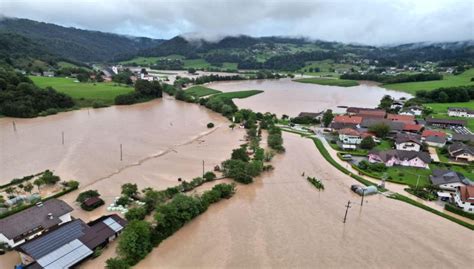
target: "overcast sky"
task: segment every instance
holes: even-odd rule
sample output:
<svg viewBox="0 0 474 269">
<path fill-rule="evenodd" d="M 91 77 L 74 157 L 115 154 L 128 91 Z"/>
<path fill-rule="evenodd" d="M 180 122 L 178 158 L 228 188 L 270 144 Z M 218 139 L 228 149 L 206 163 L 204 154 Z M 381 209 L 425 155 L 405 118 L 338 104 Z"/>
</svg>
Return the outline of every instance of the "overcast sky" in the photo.
<svg viewBox="0 0 474 269">
<path fill-rule="evenodd" d="M 156 38 L 170 38 L 177 35 L 200 36 L 210 39 L 226 35 L 244 34 L 254 36 L 268 36 L 272 35 L 309 37 L 315 39 L 379 45 L 426 41 L 454 41 L 474 39 L 474 1 L 470 0 L 305 0 L 288 1 L 284 0 L 204 0 L 197 1 L 185 0 L 0 0 L 0 13 L 5 16 L 25 18 L 80 28 L 138 36 L 144 36 Z"/>
</svg>

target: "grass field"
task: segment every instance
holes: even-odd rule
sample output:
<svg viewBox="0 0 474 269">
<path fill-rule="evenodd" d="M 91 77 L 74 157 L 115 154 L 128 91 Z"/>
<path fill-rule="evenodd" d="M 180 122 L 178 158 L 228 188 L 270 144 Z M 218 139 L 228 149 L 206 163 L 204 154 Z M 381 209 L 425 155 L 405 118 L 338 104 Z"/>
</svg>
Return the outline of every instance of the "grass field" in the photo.
<svg viewBox="0 0 474 269">
<path fill-rule="evenodd" d="M 190 59 L 188 60 L 183 60 L 185 69 L 192 68 L 199 69 L 203 69 L 207 68 L 211 66 L 210 62 L 209 64 L 205 59 Z"/>
<path fill-rule="evenodd" d="M 297 79 L 293 81 L 304 83 L 309 83 L 323 85 L 334 86 L 349 87 L 354 86 L 358 86 L 359 84 L 357 81 L 353 80 L 332 79 L 319 78 L 304 78 L 300 79 Z"/>
<path fill-rule="evenodd" d="M 216 94 L 212 96 L 215 97 L 225 99 L 236 99 L 234 98 L 241 99 L 246 98 L 254 95 L 262 93 L 264 91 L 258 90 L 246 90 L 242 91 L 230 92 Z"/>
<path fill-rule="evenodd" d="M 201 97 L 213 94 L 220 93 L 222 92 L 220 91 L 202 86 L 193 86 L 188 89 L 185 90 L 185 93 L 196 97 Z"/>
<path fill-rule="evenodd" d="M 454 117 L 450 117 L 447 115 L 447 111 L 448 107 L 465 107 L 474 110 L 474 101 L 469 101 L 471 102 L 448 103 L 428 103 L 424 105 L 431 108 L 432 108 L 434 112 L 432 115 L 435 118 L 439 118 L 458 119 L 467 120 L 468 123 L 467 126 L 471 131 L 474 131 L 474 118 Z"/>
<path fill-rule="evenodd" d="M 444 75 L 443 80 L 434 81 L 414 82 L 405 83 L 387 84 L 383 85 L 383 87 L 390 89 L 402 91 L 413 94 L 420 90 L 432 90 L 443 87 L 451 87 L 467 85 L 474 85 L 474 82 L 470 79 L 474 77 L 474 68 L 472 68 L 459 75 Z"/>
<path fill-rule="evenodd" d="M 41 88 L 45 88 L 49 86 L 60 92 L 62 92 L 70 96 L 78 102 L 82 106 L 90 106 L 93 100 L 99 100 L 107 105 L 112 105 L 116 96 L 134 91 L 132 87 L 123 86 L 112 83 L 85 83 L 73 82 L 76 80 L 72 78 L 50 77 L 42 77 L 30 76 L 30 78 L 35 84 Z"/>
<path fill-rule="evenodd" d="M 167 55 L 169 56 L 161 57 L 136 57 L 132 59 L 124 61 L 119 62 L 124 65 L 131 64 L 135 64 L 140 65 L 147 66 L 151 64 L 155 64 L 159 59 L 184 59 L 184 56 L 180 55 Z"/>
</svg>

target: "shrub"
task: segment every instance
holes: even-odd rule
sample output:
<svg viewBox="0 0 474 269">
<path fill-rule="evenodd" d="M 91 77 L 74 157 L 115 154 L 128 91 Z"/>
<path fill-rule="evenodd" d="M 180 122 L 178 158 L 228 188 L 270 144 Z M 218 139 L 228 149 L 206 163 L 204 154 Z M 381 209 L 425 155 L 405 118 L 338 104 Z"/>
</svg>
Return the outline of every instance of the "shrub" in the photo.
<svg viewBox="0 0 474 269">
<path fill-rule="evenodd" d="M 126 214 L 125 212 L 125 217 L 128 221 L 137 220 L 143 220 L 145 217 L 147 213 L 145 208 L 143 207 L 133 207 L 135 208 L 130 208 Z"/>
<path fill-rule="evenodd" d="M 376 145 L 376 144 L 371 136 L 367 136 L 369 137 L 366 137 L 361 141 L 360 146 L 362 149 L 366 149 L 369 150 L 375 147 Z"/>
<path fill-rule="evenodd" d="M 117 205 L 128 206 L 131 202 L 129 197 L 125 196 L 121 196 L 115 203 Z"/>
<path fill-rule="evenodd" d="M 210 171 L 206 172 L 203 176 L 203 177 L 207 182 L 212 181 L 216 179 L 216 177 L 215 173 L 214 173 Z"/>
<path fill-rule="evenodd" d="M 213 128 L 214 126 L 215 125 L 211 122 L 207 124 L 207 128 Z"/>
<path fill-rule="evenodd" d="M 445 205 L 445 210 L 449 211 L 462 216 L 465 217 L 470 218 L 468 219 L 474 220 L 474 214 L 472 213 L 467 212 L 459 208 L 454 205 L 447 203 Z"/>
<path fill-rule="evenodd" d="M 77 198 L 76 197 L 76 202 L 82 203 L 87 199 L 93 197 L 99 197 L 100 195 L 97 190 L 88 190 L 79 194 Z"/>
<path fill-rule="evenodd" d="M 117 251 L 121 257 L 123 257 L 127 264 L 131 265 L 135 264 L 146 256 L 150 252 L 152 248 L 151 237 L 151 228 L 149 223 L 145 221 L 140 221 L 134 220 L 129 222 L 123 231 L 118 242 Z"/>
<path fill-rule="evenodd" d="M 130 266 L 124 259 L 118 258 L 109 258 L 106 262 L 106 268 L 109 269 L 129 269 L 130 267 Z"/>
</svg>

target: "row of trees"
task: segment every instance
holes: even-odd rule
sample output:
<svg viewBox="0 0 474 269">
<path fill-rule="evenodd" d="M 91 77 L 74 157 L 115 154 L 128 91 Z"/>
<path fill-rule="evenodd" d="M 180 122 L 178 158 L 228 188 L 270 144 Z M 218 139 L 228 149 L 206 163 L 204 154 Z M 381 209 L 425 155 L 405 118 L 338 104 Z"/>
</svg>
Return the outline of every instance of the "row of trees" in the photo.
<svg viewBox="0 0 474 269">
<path fill-rule="evenodd" d="M 340 76 L 341 79 L 358 80 L 366 80 L 375 81 L 383 83 L 395 83 L 414 82 L 425 81 L 440 80 L 444 79 L 442 75 L 435 73 L 430 73 L 408 74 L 401 74 L 393 76 L 389 75 L 384 75 L 372 72 L 372 73 L 363 74 L 357 73 L 347 73 Z"/>
<path fill-rule="evenodd" d="M 449 87 L 436 89 L 432 91 L 426 91 L 424 90 L 416 92 L 416 98 L 423 102 L 436 102 L 440 103 L 463 102 L 468 102 L 474 99 L 474 85 L 468 85 L 470 86 Z"/>
<path fill-rule="evenodd" d="M 134 87 L 135 91 L 131 93 L 120 95 L 115 98 L 115 105 L 127 105 L 162 97 L 163 88 L 162 84 L 157 81 L 137 80 Z"/>
</svg>

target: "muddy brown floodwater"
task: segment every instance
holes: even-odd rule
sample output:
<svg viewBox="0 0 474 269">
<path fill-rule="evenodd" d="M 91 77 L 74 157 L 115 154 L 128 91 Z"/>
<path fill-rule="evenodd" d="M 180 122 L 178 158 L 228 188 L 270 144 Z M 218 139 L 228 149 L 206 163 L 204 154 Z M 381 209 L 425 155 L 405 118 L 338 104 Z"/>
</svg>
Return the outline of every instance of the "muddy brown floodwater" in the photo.
<svg viewBox="0 0 474 269">
<path fill-rule="evenodd" d="M 286 153 L 274 159 L 275 170 L 259 178 L 251 185 L 240 185 L 234 197 L 211 206 L 205 213 L 185 226 L 164 242 L 135 267 L 140 269 L 157 268 L 380 268 L 457 268 L 470 267 L 474 261 L 472 254 L 474 250 L 472 231 L 438 216 L 407 204 L 378 195 L 367 197 L 365 205 L 360 207 L 360 197 L 351 192 L 349 188 L 355 181 L 327 163 L 317 150 L 311 140 L 284 133 Z M 301 176 L 302 172 L 321 179 L 326 189 L 320 193 Z M 342 223 L 346 202 L 353 201 L 346 224 Z"/>
<path fill-rule="evenodd" d="M 337 106 L 349 106 L 372 107 L 376 106 L 384 95 L 388 94 L 395 98 L 410 97 L 410 95 L 402 92 L 393 91 L 382 88 L 373 83 L 363 82 L 359 86 L 347 87 L 339 87 L 295 82 L 288 78 L 287 79 L 231 81 L 210 83 L 205 86 L 226 92 L 244 90 L 263 90 L 263 93 L 247 98 L 234 100 L 237 106 L 244 108 L 248 108 L 258 112 L 272 112 L 278 115 L 286 114 L 292 117 L 296 116 L 301 112 L 318 112 L 327 109 L 332 109 L 337 112 L 345 112 Z"/>
</svg>

